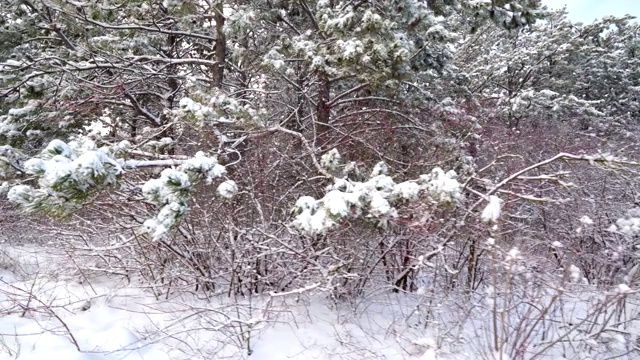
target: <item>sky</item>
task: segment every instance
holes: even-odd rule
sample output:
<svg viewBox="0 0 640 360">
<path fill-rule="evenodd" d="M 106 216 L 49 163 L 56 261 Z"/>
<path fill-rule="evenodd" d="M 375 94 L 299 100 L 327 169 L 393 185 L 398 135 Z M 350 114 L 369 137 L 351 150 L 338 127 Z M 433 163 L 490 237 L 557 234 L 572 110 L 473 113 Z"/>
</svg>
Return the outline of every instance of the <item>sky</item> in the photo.
<svg viewBox="0 0 640 360">
<path fill-rule="evenodd" d="M 579 22 L 589 23 L 598 18 L 609 15 L 617 15 L 619 16 L 629 14 L 640 18 L 640 0 L 542 0 L 543 4 L 551 8 L 560 8 L 566 4 L 569 14 L 569 18 L 575 22 Z"/>
</svg>

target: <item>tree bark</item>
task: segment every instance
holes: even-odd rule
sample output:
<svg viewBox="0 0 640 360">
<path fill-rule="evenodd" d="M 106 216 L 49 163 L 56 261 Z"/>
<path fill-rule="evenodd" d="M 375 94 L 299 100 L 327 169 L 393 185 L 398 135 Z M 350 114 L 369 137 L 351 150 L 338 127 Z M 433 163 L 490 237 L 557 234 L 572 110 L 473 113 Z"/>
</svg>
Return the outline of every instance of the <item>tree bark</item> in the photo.
<svg viewBox="0 0 640 360">
<path fill-rule="evenodd" d="M 330 80 L 324 75 L 320 77 L 318 93 L 318 99 L 316 113 L 316 147 L 322 150 L 328 150 L 324 147 L 328 146 L 329 140 L 330 125 L 329 127 L 331 105 L 329 105 L 330 95 Z"/>
<path fill-rule="evenodd" d="M 215 12 L 214 19 L 216 24 L 215 59 L 216 63 L 212 67 L 212 82 L 214 87 L 221 88 L 224 76 L 224 72 L 226 56 L 226 36 L 223 29 L 225 21 L 225 18 L 223 12 L 223 4 L 219 3 L 215 8 Z"/>
</svg>

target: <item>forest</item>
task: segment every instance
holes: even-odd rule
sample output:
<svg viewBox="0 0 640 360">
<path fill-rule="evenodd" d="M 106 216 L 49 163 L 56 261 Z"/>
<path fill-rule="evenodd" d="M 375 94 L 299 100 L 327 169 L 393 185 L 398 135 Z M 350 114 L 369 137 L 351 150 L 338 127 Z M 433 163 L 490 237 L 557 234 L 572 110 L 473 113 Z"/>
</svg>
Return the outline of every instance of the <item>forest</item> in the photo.
<svg viewBox="0 0 640 360">
<path fill-rule="evenodd" d="M 633 16 L 607 16 L 590 23 L 573 23 L 564 9 L 550 9 L 535 0 L 0 0 L 0 312 L 0 358 L 39 359 L 53 356 L 78 360 L 113 359 L 639 359 L 640 353 L 640 26 Z"/>
</svg>

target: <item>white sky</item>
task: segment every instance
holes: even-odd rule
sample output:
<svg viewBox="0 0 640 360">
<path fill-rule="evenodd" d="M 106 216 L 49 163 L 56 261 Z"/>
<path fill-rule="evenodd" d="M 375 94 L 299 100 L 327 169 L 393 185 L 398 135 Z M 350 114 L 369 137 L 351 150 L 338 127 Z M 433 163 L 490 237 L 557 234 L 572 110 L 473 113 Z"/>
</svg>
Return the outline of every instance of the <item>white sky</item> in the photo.
<svg viewBox="0 0 640 360">
<path fill-rule="evenodd" d="M 640 18 L 640 0 L 542 0 L 543 4 L 551 8 L 560 8 L 566 5 L 571 20 L 575 22 L 580 21 L 580 22 L 589 23 L 598 18 L 609 15 L 615 15 L 619 16 L 629 14 Z"/>
</svg>

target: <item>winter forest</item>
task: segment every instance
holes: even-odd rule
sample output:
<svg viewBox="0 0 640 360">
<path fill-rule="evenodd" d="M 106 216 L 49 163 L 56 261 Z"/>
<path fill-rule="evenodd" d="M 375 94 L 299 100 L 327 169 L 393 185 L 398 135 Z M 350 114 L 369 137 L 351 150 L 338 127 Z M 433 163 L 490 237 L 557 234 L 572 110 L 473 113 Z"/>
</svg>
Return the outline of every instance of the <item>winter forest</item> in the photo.
<svg viewBox="0 0 640 360">
<path fill-rule="evenodd" d="M 640 24 L 632 17 L 605 17 L 592 23 L 571 23 L 565 10 L 552 10 L 533 0 L 0 0 L 0 359 L 74 359 L 79 360 L 278 359 L 640 359 Z"/>
</svg>

